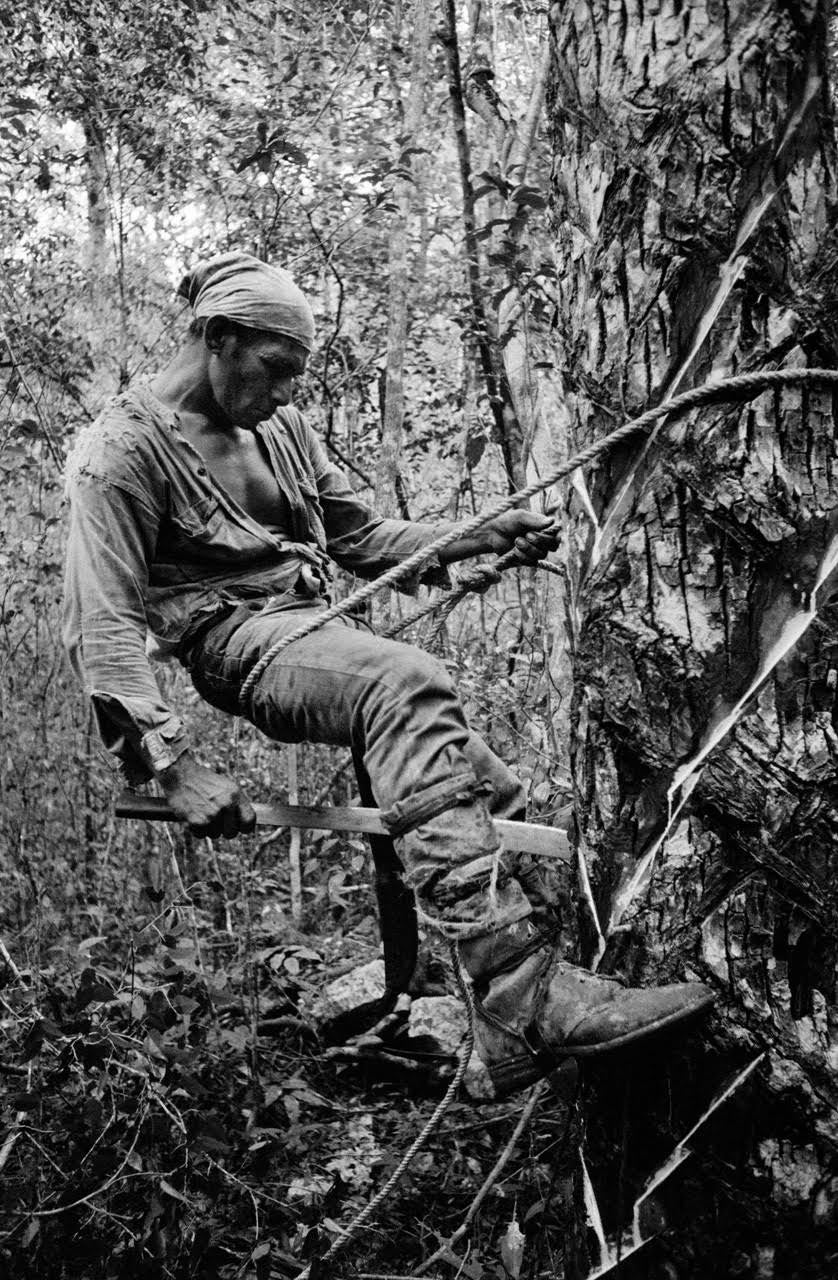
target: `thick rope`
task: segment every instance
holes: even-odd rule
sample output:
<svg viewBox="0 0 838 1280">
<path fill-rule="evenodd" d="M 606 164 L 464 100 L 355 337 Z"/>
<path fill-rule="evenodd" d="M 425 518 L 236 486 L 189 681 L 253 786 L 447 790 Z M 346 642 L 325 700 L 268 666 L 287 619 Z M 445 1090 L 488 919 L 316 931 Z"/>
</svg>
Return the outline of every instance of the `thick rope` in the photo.
<svg viewBox="0 0 838 1280">
<path fill-rule="evenodd" d="M 457 945 L 450 941 L 449 948 L 458 987 L 467 1011 L 467 1030 L 460 1049 L 457 1069 L 442 1099 L 387 1181 L 318 1260 L 320 1264 L 331 1260 L 348 1246 L 387 1198 L 411 1162 L 438 1126 L 460 1087 L 474 1048 L 476 1011 L 470 985 L 464 974 Z M 308 1280 L 311 1268 L 307 1266 L 295 1280 Z"/>
<path fill-rule="evenodd" d="M 482 593 L 501 581 L 501 573 L 504 569 L 517 566 L 522 567 L 523 563 L 516 553 L 507 553 L 507 555 L 495 561 L 493 565 L 482 566 L 458 577 L 455 587 L 442 596 L 418 608 L 380 633 L 383 638 L 392 639 L 430 615 L 441 614 L 437 625 L 437 629 L 442 625 L 453 610 L 466 595 Z"/>
<path fill-rule="evenodd" d="M 437 632 L 460 601 L 468 594 L 481 594 L 500 582 L 503 570 L 515 567 L 523 567 L 524 562 L 518 552 L 514 550 L 495 560 L 494 564 L 476 566 L 458 575 L 454 587 L 445 594 L 417 609 L 379 634 L 386 638 L 394 638 L 405 630 L 433 614 L 441 613 L 437 626 Z"/>
<path fill-rule="evenodd" d="M 574 455 L 549 475 L 490 505 L 484 512 L 438 538 L 389 571 L 315 617 L 270 648 L 252 668 L 241 689 L 239 702 L 243 703 L 271 661 L 285 648 L 335 619 L 360 608 L 377 592 L 396 585 L 453 543 L 476 532 L 479 528 L 589 463 L 618 444 L 648 430 L 661 418 L 678 415 L 720 399 L 746 398 L 769 388 L 820 382 L 838 386 L 838 370 L 813 368 L 764 371 L 748 373 L 698 387 L 662 402 Z M 449 945 L 457 982 L 468 1013 L 468 1028 L 460 1053 L 457 1070 L 440 1102 L 385 1184 L 318 1261 L 329 1262 L 347 1247 L 390 1194 L 412 1160 L 437 1127 L 460 1086 L 473 1051 L 476 1012 L 470 987 L 464 975 L 457 945 L 452 941 Z M 500 569 L 515 563 L 515 552 L 510 552 L 484 573 L 478 570 L 472 584 L 463 581 L 450 607 L 468 591 L 491 585 Z M 405 621 L 404 627 L 433 610 L 427 609 Z M 311 1265 L 298 1274 L 297 1280 L 309 1280 Z"/>
<path fill-rule="evenodd" d="M 577 453 L 547 476 L 502 499 L 497 500 L 480 513 L 453 529 L 447 531 L 391 569 L 309 620 L 267 650 L 251 669 L 240 690 L 240 706 L 244 706 L 250 693 L 268 666 L 284 649 L 335 619 L 358 610 L 377 593 L 395 586 L 460 539 L 468 537 L 490 521 L 514 508 L 633 436 L 647 432 L 659 419 L 684 413 L 716 401 L 750 397 L 767 389 L 817 382 L 838 385 L 838 370 L 816 368 L 770 370 L 746 373 L 715 382 L 706 383 L 662 402 Z"/>
</svg>

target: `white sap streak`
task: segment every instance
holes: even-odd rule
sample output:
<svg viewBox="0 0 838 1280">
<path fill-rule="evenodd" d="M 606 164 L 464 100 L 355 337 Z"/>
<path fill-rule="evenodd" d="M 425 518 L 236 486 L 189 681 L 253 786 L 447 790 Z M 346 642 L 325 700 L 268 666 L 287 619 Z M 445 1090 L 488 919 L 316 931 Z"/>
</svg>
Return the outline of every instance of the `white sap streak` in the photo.
<svg viewBox="0 0 838 1280">
<path fill-rule="evenodd" d="M 836 535 L 827 549 L 822 560 L 818 575 L 812 595 L 813 608 L 817 607 L 816 598 L 820 589 L 827 581 L 838 566 L 838 535 Z"/>
<path fill-rule="evenodd" d="M 655 1236 L 651 1236 L 646 1239 L 628 1244 L 624 1244 L 620 1251 L 613 1247 L 606 1262 L 593 1272 L 589 1273 L 587 1280 L 597 1280 L 611 1272 L 624 1261 L 650 1242 Z"/>
<path fill-rule="evenodd" d="M 685 786 L 676 805 L 674 787 L 670 787 L 667 797 L 668 807 L 667 819 L 662 832 L 639 861 L 630 878 L 614 895 L 606 936 L 610 935 L 619 926 L 626 911 L 632 902 L 648 885 L 658 855 L 671 833 L 673 828 L 698 780 L 697 773 Z"/>
<path fill-rule="evenodd" d="M 785 621 L 778 637 L 768 650 L 757 673 L 746 691 L 734 705 L 711 729 L 697 753 L 675 771 L 669 793 L 671 798 L 686 785 L 718 743 L 723 740 L 740 719 L 747 704 L 774 669 L 805 633 L 817 614 L 815 608 L 797 613 Z"/>
<path fill-rule="evenodd" d="M 742 256 L 737 259 L 733 256 L 723 266 L 719 286 L 704 315 L 689 353 L 666 388 L 666 399 L 678 393 L 689 369 L 707 337 L 731 291 L 745 267 L 748 258 Z M 591 567 L 596 568 L 600 562 L 603 544 L 615 523 L 621 518 L 625 504 L 635 485 L 637 475 L 668 419 L 662 418 L 649 434 L 613 502 L 603 524 L 597 527 L 591 554 Z"/>
<path fill-rule="evenodd" d="M 710 728 L 704 741 L 693 757 L 681 764 L 675 772 L 667 794 L 668 814 L 663 831 L 639 862 L 630 880 L 615 893 L 605 938 L 618 927 L 631 903 L 648 885 L 657 856 L 672 832 L 673 827 L 699 780 L 702 765 L 714 749 L 729 733 L 741 719 L 747 705 L 781 661 L 795 647 L 817 616 L 819 591 L 838 567 L 838 533 L 825 549 L 810 598 L 809 607 L 794 614 L 783 625 L 779 635 L 765 654 L 756 674 L 745 692 L 730 709 Z"/>
<path fill-rule="evenodd" d="M 809 607 L 793 615 L 784 624 L 779 635 L 762 660 L 758 671 L 747 690 L 728 713 L 710 730 L 705 741 L 692 759 L 683 763 L 675 772 L 669 791 L 670 809 L 675 794 L 686 786 L 691 776 L 695 774 L 709 754 L 727 734 L 741 717 L 746 705 L 776 667 L 795 646 L 815 619 L 818 611 L 818 593 L 838 566 L 838 535 L 835 535 L 825 550 L 820 564 L 816 581 L 810 597 Z"/>
<path fill-rule="evenodd" d="M 600 1244 L 600 1256 L 599 1265 L 585 1280 L 598 1280 L 613 1270 L 618 1264 L 649 1243 L 655 1236 L 642 1237 L 640 1227 L 641 1204 L 678 1169 L 693 1154 L 687 1145 L 689 1141 L 724 1102 L 728 1100 L 753 1071 L 765 1055 L 761 1053 L 730 1081 L 713 1099 L 703 1114 L 676 1146 L 668 1158 L 649 1179 L 642 1193 L 635 1202 L 633 1207 L 630 1243 L 618 1250 L 614 1244 L 610 1245 L 597 1229 L 589 1206 L 588 1189 L 595 1205 L 595 1199 L 583 1160 L 583 1166 L 586 1208 Z M 596 1208 L 596 1214 L 600 1224 L 599 1215 Z"/>
<path fill-rule="evenodd" d="M 640 1212 L 643 1201 L 690 1157 L 692 1152 L 679 1144 L 648 1182 L 642 1194 L 636 1201 L 633 1208 L 632 1225 L 632 1241 L 637 1245 L 643 1242 L 640 1229 Z"/>
<path fill-rule="evenodd" d="M 587 864 L 582 847 L 581 837 L 577 842 L 577 856 L 579 884 L 597 934 L 597 946 L 595 958 L 591 968 L 595 971 L 605 951 L 606 941 L 602 931 L 589 877 Z"/>
<path fill-rule="evenodd" d="M 629 880 L 616 891 L 613 900 L 607 928 L 607 936 L 611 935 L 620 923 L 626 910 L 636 895 L 648 881 L 658 853 L 668 836 L 681 807 L 673 811 L 671 792 L 668 797 L 668 816 L 663 832 L 642 857 L 635 868 Z"/>
<path fill-rule="evenodd" d="M 776 151 L 772 166 L 767 170 L 764 187 L 745 214 L 729 257 L 720 269 L 716 290 L 704 313 L 689 352 L 666 387 L 665 394 L 667 398 L 676 394 L 705 342 L 717 318 L 744 270 L 750 256 L 750 240 L 776 197 L 778 189 L 774 173 L 776 165 L 795 137 L 805 114 L 820 91 L 821 78 L 816 69 L 810 68 L 804 93 L 798 108 L 790 118 Z M 668 419 L 663 418 L 648 436 L 635 462 L 631 467 L 603 523 L 597 530 L 591 553 L 591 567 L 595 569 L 601 558 L 603 543 L 622 514 L 625 503 L 635 484 L 639 470 Z"/>
<path fill-rule="evenodd" d="M 685 1145 L 704 1124 L 707 1120 L 724 1102 L 728 1100 L 753 1071 L 766 1055 L 763 1051 L 754 1059 L 718 1093 L 707 1109 L 684 1138 L 679 1145 Z"/>
<path fill-rule="evenodd" d="M 733 1094 L 748 1077 L 762 1060 L 765 1055 L 761 1052 L 717 1094 L 703 1114 L 683 1138 L 679 1141 L 669 1157 L 650 1178 L 643 1191 L 634 1204 L 632 1226 L 632 1238 L 636 1245 L 643 1243 L 640 1231 L 640 1209 L 642 1204 L 692 1153 L 687 1144 L 715 1111 Z"/>
<path fill-rule="evenodd" d="M 592 502 L 585 477 L 581 468 L 577 468 L 572 474 L 571 481 L 573 487 L 580 499 L 583 508 L 595 532 L 595 539 L 599 537 L 599 522 L 596 511 Z"/>
<path fill-rule="evenodd" d="M 670 398 L 677 394 L 693 362 L 701 349 L 717 318 L 744 269 L 747 262 L 747 255 L 739 254 L 736 248 L 722 268 L 719 285 L 703 316 L 688 354 L 666 388 L 665 397 Z M 625 504 L 635 485 L 637 475 L 667 421 L 663 417 L 648 435 L 613 502 L 603 524 L 597 527 L 595 539 L 591 552 L 591 567 L 596 568 L 601 559 L 603 543 L 616 522 L 621 518 Z M 758 216 L 748 224 L 751 228 L 772 202 L 775 194 L 772 190 L 770 197 L 760 203 Z"/>
<path fill-rule="evenodd" d="M 599 1263 L 600 1268 L 606 1266 L 610 1259 L 609 1249 L 597 1200 L 584 1157 L 584 1154 L 580 1146 L 579 1153 L 583 1176 L 583 1195 L 587 1218 L 598 1242 L 600 1252 Z"/>
</svg>

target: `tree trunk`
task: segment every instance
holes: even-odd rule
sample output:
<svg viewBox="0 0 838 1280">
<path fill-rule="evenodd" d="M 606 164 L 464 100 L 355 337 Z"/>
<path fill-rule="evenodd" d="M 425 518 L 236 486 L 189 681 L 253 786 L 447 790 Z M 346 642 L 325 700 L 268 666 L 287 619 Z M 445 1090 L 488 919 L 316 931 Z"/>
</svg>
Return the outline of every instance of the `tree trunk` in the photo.
<svg viewBox="0 0 838 1280">
<path fill-rule="evenodd" d="M 460 54 L 455 0 L 442 0 L 442 19 L 437 34 L 444 50 L 449 92 L 449 100 L 460 175 L 466 269 L 471 306 L 472 338 L 476 347 L 493 426 L 493 436 L 500 446 L 510 491 L 523 487 L 525 480 L 521 432 L 499 350 L 497 330 L 489 309 L 479 243 L 472 155 L 465 113 L 467 94 Z M 500 135 L 489 111 L 490 129 Z M 471 107 L 476 108 L 473 94 Z"/>
<path fill-rule="evenodd" d="M 381 443 L 375 481 L 375 509 L 384 516 L 407 515 L 399 501 L 399 463 L 403 434 L 404 400 L 403 382 L 405 353 L 407 341 L 410 279 L 408 245 L 418 171 L 413 148 L 417 148 L 423 113 L 430 43 L 430 9 L 421 4 L 416 7 L 411 43 L 410 83 L 404 104 L 397 165 L 402 172 L 394 183 L 394 199 L 396 208 L 391 225 L 388 270 L 389 287 L 388 310 L 388 338 Z M 394 33 L 394 44 L 398 46 L 401 33 L 397 27 Z"/>
<path fill-rule="evenodd" d="M 588 961 L 646 983 L 699 974 L 718 990 L 717 1012 L 708 1024 L 643 1064 L 619 1098 L 604 1078 L 589 1077 L 587 1168 L 609 1242 L 601 1258 L 627 1251 L 658 1235 L 619 1275 L 826 1276 L 838 1233 L 838 1020 L 835 1009 L 838 797 L 834 708 L 838 646 L 829 581 L 836 559 L 835 415 L 832 395 L 812 384 L 805 389 L 722 406 L 662 427 L 648 443 L 614 452 L 568 501 L 574 696 L 572 747 L 580 858 L 580 929 Z M 748 368 L 836 364 L 835 146 L 826 78 L 827 13 L 818 3 L 573 0 L 553 7 L 554 71 L 551 92 L 559 280 L 558 355 L 575 443 L 581 446 L 672 391 Z M 725 1082 L 754 1065 L 729 1096 L 664 1166 Z M 639 1208 L 633 1203 L 662 1166 L 669 1170 Z"/>
<path fill-rule="evenodd" d="M 91 307 L 95 312 L 100 308 L 107 260 L 107 168 L 104 141 L 100 126 L 91 113 L 83 118 L 85 142 L 85 180 L 87 199 L 87 266 Z"/>
</svg>

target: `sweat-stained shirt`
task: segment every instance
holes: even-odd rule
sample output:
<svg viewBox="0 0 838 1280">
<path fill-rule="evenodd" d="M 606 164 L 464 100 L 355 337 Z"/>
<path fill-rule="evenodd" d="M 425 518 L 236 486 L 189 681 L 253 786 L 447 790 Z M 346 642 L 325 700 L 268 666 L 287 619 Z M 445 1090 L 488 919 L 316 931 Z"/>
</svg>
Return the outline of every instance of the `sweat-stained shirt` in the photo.
<svg viewBox="0 0 838 1280">
<path fill-rule="evenodd" d="M 268 527 L 250 517 L 210 475 L 201 457 L 180 431 L 178 414 L 159 401 L 147 387 L 139 386 L 113 399 L 96 421 L 82 430 L 68 460 L 65 482 L 71 516 L 66 556 L 63 638 L 71 663 L 90 696 L 104 744 L 116 754 L 131 781 L 140 781 L 169 766 L 191 744 L 183 720 L 164 702 L 148 657 L 170 657 L 194 628 L 242 599 L 267 599 L 288 593 L 306 600 L 325 595 L 329 580 L 329 558 L 362 577 L 374 577 L 404 560 L 452 525 L 377 518 L 354 493 L 298 410 L 287 406 L 256 428 L 283 499 L 275 524 Z M 445 570 L 434 560 L 422 572 L 421 581 L 446 581 Z"/>
</svg>

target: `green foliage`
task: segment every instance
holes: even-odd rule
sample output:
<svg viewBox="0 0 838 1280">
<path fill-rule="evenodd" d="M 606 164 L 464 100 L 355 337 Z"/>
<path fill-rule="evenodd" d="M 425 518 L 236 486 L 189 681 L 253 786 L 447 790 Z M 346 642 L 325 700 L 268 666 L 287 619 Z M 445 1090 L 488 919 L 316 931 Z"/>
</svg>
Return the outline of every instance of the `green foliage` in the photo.
<svg viewBox="0 0 838 1280">
<path fill-rule="evenodd" d="M 387 329 L 385 264 L 395 219 L 394 184 L 409 173 L 417 202 L 407 230 L 411 277 L 403 484 L 412 517 L 455 517 L 503 490 L 506 480 L 475 346 L 462 249 L 461 195 L 441 53 L 435 43 L 423 136 L 409 144 L 402 134 L 411 7 L 391 3 L 278 5 L 189 0 L 0 3 L 0 579 L 0 936 L 12 962 L 1 972 L 0 1267 L 19 1277 L 268 1277 L 320 1248 L 390 1170 L 430 1107 L 422 1086 L 387 1085 L 333 1064 L 299 1024 L 301 995 L 376 949 L 368 851 L 361 842 L 306 838 L 302 932 L 289 924 L 283 840 L 244 854 L 112 819 L 114 778 L 81 695 L 63 660 L 61 644 L 62 462 L 77 431 L 118 387 L 163 365 L 187 326 L 174 290 L 183 270 L 200 255 L 240 246 L 287 265 L 311 297 L 319 324 L 318 349 L 298 399 L 360 489 L 368 485 L 380 450 Z M 509 582 L 487 599 L 464 607 L 437 643 L 451 664 L 474 722 L 529 781 L 538 810 L 549 815 L 563 799 L 565 780 L 552 754 L 558 703 L 549 675 L 553 581 L 540 574 L 538 585 Z M 550 294 L 549 269 L 531 267 L 525 244 L 539 241 L 546 170 L 540 151 L 526 184 L 500 172 L 486 128 L 473 118 L 474 167 L 494 176 L 480 202 L 484 280 L 494 313 L 514 285 L 537 305 Z M 464 1207 L 492 1153 L 491 1139 L 479 1132 L 420 1158 L 393 1207 L 418 1256 Z M 248 730 L 234 749 L 229 724 L 200 704 L 180 672 L 160 671 L 164 691 L 186 714 L 207 761 L 234 770 L 260 800 L 284 788 L 285 772 L 276 750 Z M 498 74 L 517 113 L 526 107 L 535 5 L 498 5 Z M 352 800 L 345 754 L 304 748 L 300 765 L 302 800 Z M 513 1209 L 503 1200 L 486 1225 L 486 1275 L 500 1266 L 493 1240 Z M 382 1267 L 400 1249 L 384 1233 Z M 428 1205 L 416 1240 L 415 1197 Z M 285 1020 L 284 1029 L 261 1035 L 258 1023 Z M 449 1183 L 436 1188 L 438 1166 L 450 1168 Z"/>
<path fill-rule="evenodd" d="M 136 926 L 129 950 L 122 943 L 128 922 L 112 934 L 88 939 L 78 946 L 75 967 L 47 968 L 10 982 L 3 996 L 8 1010 L 6 1071 L 15 1072 L 20 1088 L 7 1094 L 6 1107 L 17 1114 L 12 1133 L 18 1141 L 7 1183 L 0 1249 L 19 1275 L 143 1276 L 156 1259 L 170 1276 L 234 1275 L 240 1266 L 291 1245 L 307 1213 L 292 1193 L 287 1161 L 322 1154 L 312 1137 L 334 1106 L 287 1065 L 298 1055 L 291 1044 L 283 1052 L 264 1040 L 256 1051 L 242 997 L 243 977 L 236 963 L 207 974 L 200 944 L 175 906 Z M 290 1004 L 289 982 L 271 983 L 272 968 L 257 965 L 264 997 Z M 79 1241 L 69 1264 L 61 1261 L 68 1233 Z M 318 955 L 307 948 L 305 958 L 310 973 Z"/>
<path fill-rule="evenodd" d="M 343 961 L 358 957 L 362 937 L 369 955 L 374 934 L 369 889 L 312 910 L 309 926 L 342 918 L 344 932 L 317 945 L 288 926 L 286 878 L 257 868 L 257 853 L 245 874 L 235 877 L 239 855 L 216 850 L 212 878 L 145 888 L 137 907 L 125 900 L 119 913 L 97 912 L 97 932 L 79 940 L 55 939 L 38 967 L 0 969 L 3 1033 L 2 1074 L 4 1194 L 0 1202 L 0 1260 L 16 1277 L 142 1278 L 157 1266 L 167 1276 L 230 1279 L 238 1275 L 290 1274 L 308 1256 L 324 1248 L 391 1170 L 434 1102 L 420 1085 L 407 1109 L 405 1082 L 383 1083 L 328 1057 L 302 1016 L 306 1001 Z M 416 1195 L 427 1198 L 428 1225 L 441 1231 L 446 1216 L 458 1213 L 477 1187 L 491 1139 L 476 1125 L 470 1138 L 438 1138 L 442 1151 L 421 1156 L 389 1210 L 414 1235 Z M 518 1193 L 532 1203 L 549 1183 L 549 1169 L 535 1160 L 512 1172 L 486 1223 L 500 1223 Z M 431 1192 L 440 1157 L 452 1171 L 448 1182 Z M 469 1273 L 489 1277 L 503 1274 L 490 1247 L 485 1269 Z M 505 1107 L 485 1111 L 487 1126 L 505 1118 Z M 468 1109 L 457 1103 L 448 1122 L 455 1128 Z M 183 851 L 181 863 L 192 866 L 195 851 Z M 365 1257 L 372 1244 L 362 1240 L 357 1249 Z"/>
</svg>

